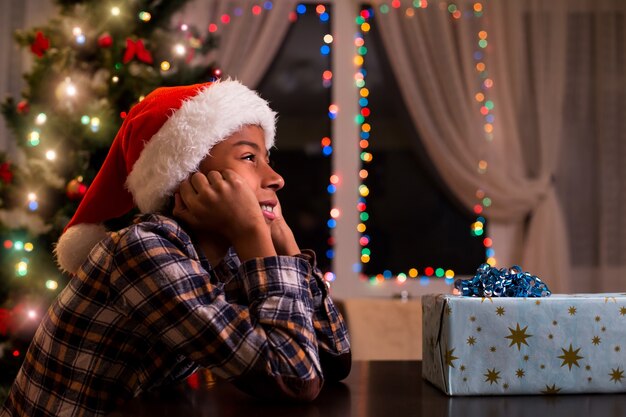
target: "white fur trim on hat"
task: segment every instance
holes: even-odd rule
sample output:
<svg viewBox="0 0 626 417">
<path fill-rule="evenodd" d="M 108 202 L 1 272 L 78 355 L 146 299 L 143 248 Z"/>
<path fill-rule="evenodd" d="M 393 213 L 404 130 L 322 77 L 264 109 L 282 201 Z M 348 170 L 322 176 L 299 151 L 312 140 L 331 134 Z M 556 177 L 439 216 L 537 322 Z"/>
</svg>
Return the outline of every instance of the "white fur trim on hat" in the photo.
<svg viewBox="0 0 626 417">
<path fill-rule="evenodd" d="M 75 274 L 88 257 L 89 254 L 98 242 L 108 236 L 106 229 L 100 224 L 95 224 L 83 223 L 68 228 L 61 236 L 54 249 L 54 253 L 58 264 L 61 271 Z"/>
<path fill-rule="evenodd" d="M 264 131 L 266 147 L 270 149 L 274 142 L 276 113 L 271 110 L 267 102 L 254 91 L 249 89 L 237 81 L 225 80 L 204 88 L 196 95 L 185 101 L 179 110 L 175 111 L 145 146 L 127 178 L 126 186 L 133 196 L 138 207 L 142 213 L 155 212 L 164 207 L 167 201 L 182 181 L 186 179 L 190 173 L 195 172 L 212 147 L 247 125 L 259 125 Z"/>
</svg>

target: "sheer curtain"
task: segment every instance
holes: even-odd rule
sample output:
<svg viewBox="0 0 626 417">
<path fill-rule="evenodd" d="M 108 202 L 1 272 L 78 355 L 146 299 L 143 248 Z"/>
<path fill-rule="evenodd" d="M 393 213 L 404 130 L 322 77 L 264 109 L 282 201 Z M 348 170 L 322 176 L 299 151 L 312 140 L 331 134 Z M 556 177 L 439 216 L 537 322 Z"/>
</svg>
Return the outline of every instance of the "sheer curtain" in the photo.
<svg viewBox="0 0 626 417">
<path fill-rule="evenodd" d="M 217 49 L 208 55 L 207 60 L 217 62 L 224 75 L 233 77 L 252 88 L 256 87 L 272 62 L 291 24 L 289 14 L 294 12 L 298 0 L 286 0 L 274 1 L 270 10 L 264 9 L 262 3 L 256 0 L 194 0 L 188 4 L 178 18 L 182 22 L 194 25 L 199 28 L 207 28 L 209 24 L 215 24 L 219 27 L 216 33 L 219 39 L 219 45 Z M 226 24 L 222 22 L 222 15 L 230 15 L 230 22 Z M 255 15 L 252 11 L 254 6 L 263 8 L 259 14 Z"/>
<path fill-rule="evenodd" d="M 581 291 L 624 291 L 626 284 L 626 2 L 618 0 L 579 1 L 570 4 L 567 20 L 567 66 L 564 117 L 564 143 L 557 185 L 560 197 L 564 204 L 571 237 L 570 242 L 573 263 L 572 276 Z"/>
<path fill-rule="evenodd" d="M 499 266 L 520 263 L 524 268 L 544 278 L 555 292 L 568 291 L 569 263 L 567 233 L 562 212 L 555 192 L 554 183 L 561 146 L 561 116 L 564 91 L 565 1 L 555 2 L 503 0 L 485 3 L 484 17 L 453 19 L 447 9 L 434 3 L 410 17 L 401 13 L 377 14 L 382 40 L 403 93 L 403 97 L 426 149 L 447 186 L 470 209 L 478 202 L 477 190 L 482 190 L 493 202 L 485 211 L 490 231 L 505 230 L 505 245 L 494 242 Z M 484 92 L 496 105 L 490 113 L 494 116 L 492 139 L 488 139 L 484 129 L 485 121 L 474 95 Z M 489 46 L 483 50 L 477 47 L 480 30 L 486 31 Z M 487 65 L 488 77 L 481 78 L 476 66 L 479 61 Z M 471 10 L 475 2 L 462 1 L 456 3 L 460 10 Z M 484 89 L 486 79 L 493 81 L 493 87 Z M 506 245 L 513 249 L 497 252 Z M 485 55 L 476 59 L 477 50 Z"/>
</svg>

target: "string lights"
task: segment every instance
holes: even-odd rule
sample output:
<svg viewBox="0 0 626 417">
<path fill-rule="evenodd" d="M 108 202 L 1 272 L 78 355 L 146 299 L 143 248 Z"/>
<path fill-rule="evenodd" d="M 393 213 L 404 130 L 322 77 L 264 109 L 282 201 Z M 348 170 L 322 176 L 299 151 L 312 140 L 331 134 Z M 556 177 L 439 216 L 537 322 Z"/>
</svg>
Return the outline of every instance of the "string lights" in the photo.
<svg viewBox="0 0 626 417">
<path fill-rule="evenodd" d="M 365 264 L 369 263 L 374 254 L 369 246 L 372 238 L 367 232 L 370 215 L 367 210 L 367 198 L 372 191 L 366 183 L 369 175 L 368 166 L 375 158 L 369 148 L 373 128 L 369 120 L 372 112 L 368 106 L 370 93 L 366 83 L 367 79 L 366 60 L 367 49 L 365 35 L 371 30 L 372 18 L 375 12 L 372 7 L 362 9 L 356 19 L 357 31 L 354 42 L 356 53 L 353 64 L 358 68 L 353 79 L 359 92 L 359 113 L 356 117 L 356 122 L 360 128 L 359 146 L 361 150 L 360 157 L 363 166 L 359 173 L 360 183 L 358 187 L 359 198 L 356 206 L 360 221 L 356 227 L 359 234 L 361 272 Z M 485 121 L 484 126 L 485 138 L 489 141 L 493 140 L 493 128 L 494 116 L 491 112 L 494 107 L 494 102 L 486 97 L 494 81 L 489 78 L 484 60 L 485 50 L 488 44 L 486 31 L 481 29 L 477 34 L 477 50 L 474 54 L 476 69 L 479 75 L 479 91 L 474 98 L 481 104 L 480 111 Z M 415 266 L 396 274 L 388 269 L 371 277 L 361 273 L 361 278 L 375 285 L 387 281 L 394 280 L 401 285 L 409 279 L 418 279 L 422 285 L 427 285 L 430 278 L 444 278 L 448 284 L 453 284 L 455 275 L 454 270 L 438 266 L 425 266 L 421 273 Z M 484 236 L 486 220 L 482 215 L 485 207 L 491 206 L 491 200 L 482 189 L 476 191 L 477 202 L 473 209 L 478 218 L 469 227 L 472 235 L 483 239 L 487 264 L 494 266 L 496 262 L 492 239 Z M 481 18 L 485 10 L 481 2 L 475 2 L 472 7 L 472 11 L 464 14 L 454 3 L 447 4 L 447 9 L 452 19 L 471 18 Z M 423 9 L 429 6 L 428 0 L 416 0 L 403 10 L 406 18 L 412 18 L 418 9 Z M 393 11 L 402 12 L 402 2 L 395 0 L 388 3 L 378 5 L 378 11 L 384 15 Z M 479 173 L 483 174 L 487 171 L 488 165 L 487 160 L 479 160 L 477 168 Z"/>
</svg>

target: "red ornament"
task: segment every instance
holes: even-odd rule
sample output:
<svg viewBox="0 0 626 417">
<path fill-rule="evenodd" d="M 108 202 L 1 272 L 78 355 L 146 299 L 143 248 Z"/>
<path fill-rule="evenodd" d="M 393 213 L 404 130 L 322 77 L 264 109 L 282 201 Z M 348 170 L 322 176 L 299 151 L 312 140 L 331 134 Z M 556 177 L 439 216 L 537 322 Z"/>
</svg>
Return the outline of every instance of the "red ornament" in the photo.
<svg viewBox="0 0 626 417">
<path fill-rule="evenodd" d="M 10 164 L 9 162 L 5 162 L 0 164 L 0 179 L 4 184 L 8 184 L 12 182 L 13 177 L 13 173 L 11 170 Z"/>
<path fill-rule="evenodd" d="M 81 177 L 77 177 L 69 182 L 66 187 L 66 194 L 69 199 L 74 200 L 81 200 L 84 196 L 86 192 L 88 187 L 83 182 Z"/>
<path fill-rule="evenodd" d="M 113 39 L 111 35 L 107 32 L 104 32 L 98 39 L 98 45 L 102 48 L 107 48 L 111 47 L 113 43 Z"/>
<path fill-rule="evenodd" d="M 153 59 L 151 53 L 146 49 L 144 44 L 141 39 L 134 41 L 127 37 L 127 45 L 126 50 L 123 57 L 123 63 L 125 64 L 129 63 L 135 56 L 139 61 L 149 64 L 153 64 Z"/>
<path fill-rule="evenodd" d="M 42 57 L 45 52 L 50 46 L 50 42 L 49 38 L 46 38 L 42 31 L 37 31 L 34 42 L 31 45 L 31 51 L 39 57 Z"/>
<path fill-rule="evenodd" d="M 26 100 L 21 100 L 17 105 L 17 113 L 20 114 L 28 114 L 28 113 L 30 109 L 29 102 Z"/>
</svg>

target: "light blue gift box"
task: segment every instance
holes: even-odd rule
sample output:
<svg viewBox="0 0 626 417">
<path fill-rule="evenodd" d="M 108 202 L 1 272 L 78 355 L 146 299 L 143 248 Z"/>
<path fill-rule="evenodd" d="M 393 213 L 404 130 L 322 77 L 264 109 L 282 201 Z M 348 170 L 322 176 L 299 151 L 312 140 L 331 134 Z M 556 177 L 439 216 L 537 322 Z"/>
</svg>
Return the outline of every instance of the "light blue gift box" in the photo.
<svg viewBox="0 0 626 417">
<path fill-rule="evenodd" d="M 485 395 L 607 393 L 626 392 L 626 294 L 607 293 L 603 294 L 554 295 L 543 298 L 487 298 L 434 294 L 422 296 L 423 320 L 423 377 L 449 395 Z"/>
</svg>

